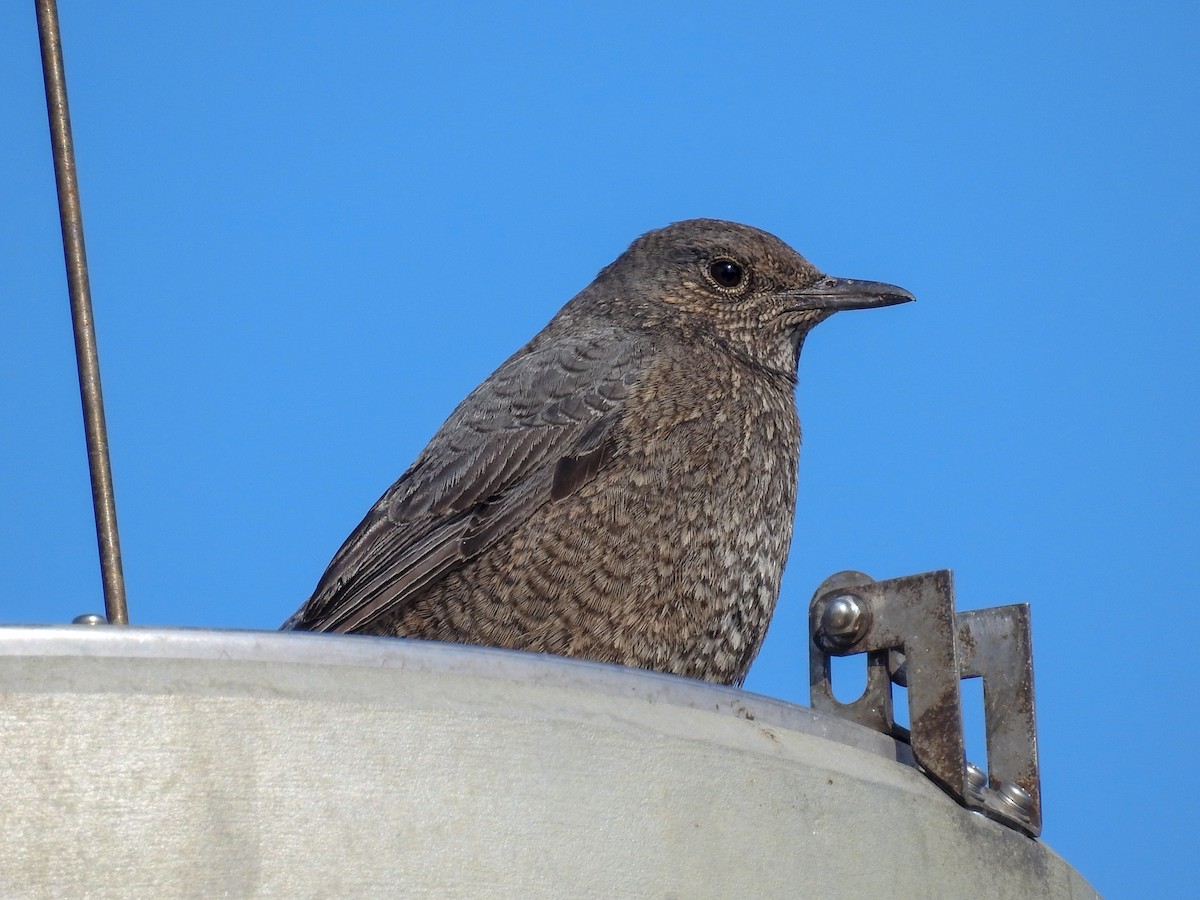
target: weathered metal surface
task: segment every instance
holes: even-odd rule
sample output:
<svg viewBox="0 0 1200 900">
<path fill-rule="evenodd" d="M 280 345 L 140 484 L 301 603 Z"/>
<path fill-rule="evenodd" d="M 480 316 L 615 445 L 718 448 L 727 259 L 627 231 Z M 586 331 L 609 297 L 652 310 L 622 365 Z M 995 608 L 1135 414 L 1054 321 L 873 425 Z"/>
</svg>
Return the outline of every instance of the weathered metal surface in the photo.
<svg viewBox="0 0 1200 900">
<path fill-rule="evenodd" d="M 1097 896 L 1081 877 L 1044 845 L 955 804 L 908 763 L 906 746 L 853 723 L 779 701 L 678 678 L 535 655 L 383 638 L 68 626 L 56 628 L 0 628 L 0 761 L 7 778 L 0 799 L 0 897 L 628 896 L 817 897 L 907 896 L 1078 900 Z"/>
<path fill-rule="evenodd" d="M 958 642 L 961 677 L 982 677 L 984 689 L 984 703 L 989 782 L 996 790 L 995 794 L 985 795 L 985 806 L 1003 817 L 1014 819 L 1034 835 L 1041 831 L 1041 796 L 1037 746 L 1036 717 L 1032 661 L 1030 610 L 1026 603 L 986 609 L 965 611 L 958 614 Z M 1012 792 L 1014 786 L 1025 793 L 1023 797 Z"/>
<path fill-rule="evenodd" d="M 943 570 L 877 582 L 861 572 L 841 572 L 822 583 L 810 604 L 810 678 L 813 709 L 829 712 L 909 743 L 916 762 L 929 777 L 961 803 L 1036 836 L 1041 832 L 1041 798 L 1038 766 L 1029 610 L 1026 604 L 955 613 L 952 573 Z M 987 782 L 965 759 L 960 680 L 980 676 L 984 682 L 988 767 Z M 869 675 L 863 696 L 847 704 L 836 699 L 832 690 L 830 657 L 865 653 Z M 910 729 L 904 729 L 895 722 L 891 684 L 907 687 Z"/>
</svg>

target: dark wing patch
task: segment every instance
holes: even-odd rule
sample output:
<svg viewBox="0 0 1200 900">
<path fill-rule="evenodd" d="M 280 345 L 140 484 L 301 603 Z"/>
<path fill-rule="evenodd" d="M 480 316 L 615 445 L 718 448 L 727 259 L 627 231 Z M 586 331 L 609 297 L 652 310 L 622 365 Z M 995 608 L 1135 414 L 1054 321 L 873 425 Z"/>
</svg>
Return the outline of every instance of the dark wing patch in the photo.
<svg viewBox="0 0 1200 900">
<path fill-rule="evenodd" d="M 598 329 L 528 347 L 507 361 L 457 407 L 410 469 L 385 493 L 335 555 L 313 595 L 283 627 L 317 631 L 350 631 L 364 628 L 382 616 L 396 614 L 438 578 L 482 552 L 524 522 L 539 506 L 575 492 L 613 459 L 619 445 L 613 430 L 621 419 L 623 403 L 651 355 L 647 339 L 614 329 Z"/>
<path fill-rule="evenodd" d="M 565 498 L 593 479 L 613 457 L 616 451 L 616 442 L 608 430 L 608 422 L 602 418 L 592 425 L 580 441 L 582 451 L 574 455 L 561 457 L 556 464 L 550 490 L 550 499 L 557 501 Z"/>
</svg>

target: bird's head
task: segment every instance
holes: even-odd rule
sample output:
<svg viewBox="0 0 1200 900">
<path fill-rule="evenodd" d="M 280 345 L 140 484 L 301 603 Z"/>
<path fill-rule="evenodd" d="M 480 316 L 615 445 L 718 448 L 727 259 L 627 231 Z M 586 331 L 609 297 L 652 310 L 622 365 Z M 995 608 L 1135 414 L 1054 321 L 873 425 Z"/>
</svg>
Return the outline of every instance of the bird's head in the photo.
<svg viewBox="0 0 1200 900">
<path fill-rule="evenodd" d="M 890 284 L 826 276 L 780 239 L 756 228 L 720 220 L 696 219 L 679 222 L 643 235 L 597 279 L 620 282 L 619 294 L 640 314 L 647 325 L 676 325 L 704 339 L 714 340 L 742 359 L 795 380 L 797 354 L 809 329 L 840 310 L 887 306 L 915 299 L 908 291 Z"/>
</svg>

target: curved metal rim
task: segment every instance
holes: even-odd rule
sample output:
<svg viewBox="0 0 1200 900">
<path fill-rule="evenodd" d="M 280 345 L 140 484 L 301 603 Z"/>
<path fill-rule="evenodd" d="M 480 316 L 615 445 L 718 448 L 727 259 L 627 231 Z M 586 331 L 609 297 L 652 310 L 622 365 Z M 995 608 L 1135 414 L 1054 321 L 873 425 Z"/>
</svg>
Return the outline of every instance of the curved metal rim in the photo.
<svg viewBox="0 0 1200 900">
<path fill-rule="evenodd" d="M 491 648 L 395 638 L 256 631 L 71 625 L 67 626 L 0 626 L 0 657 L 70 657 L 176 659 L 276 663 L 394 669 L 498 679 L 572 688 L 744 718 L 824 738 L 912 766 L 911 755 L 906 745 L 867 728 L 809 708 L 741 690 L 653 672 L 539 654 Z"/>
</svg>

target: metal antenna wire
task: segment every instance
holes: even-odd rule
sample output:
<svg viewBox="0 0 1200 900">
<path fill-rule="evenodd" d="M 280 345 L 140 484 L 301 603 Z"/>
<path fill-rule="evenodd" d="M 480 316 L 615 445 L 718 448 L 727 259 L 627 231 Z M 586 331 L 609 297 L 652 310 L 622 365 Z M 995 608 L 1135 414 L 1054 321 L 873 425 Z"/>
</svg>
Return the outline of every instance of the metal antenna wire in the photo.
<svg viewBox="0 0 1200 900">
<path fill-rule="evenodd" d="M 56 0 L 35 0 L 70 302 L 100 559 L 106 615 L 110 624 L 128 624 L 128 616 L 103 402 L 77 178 L 69 114 Z"/>
</svg>

